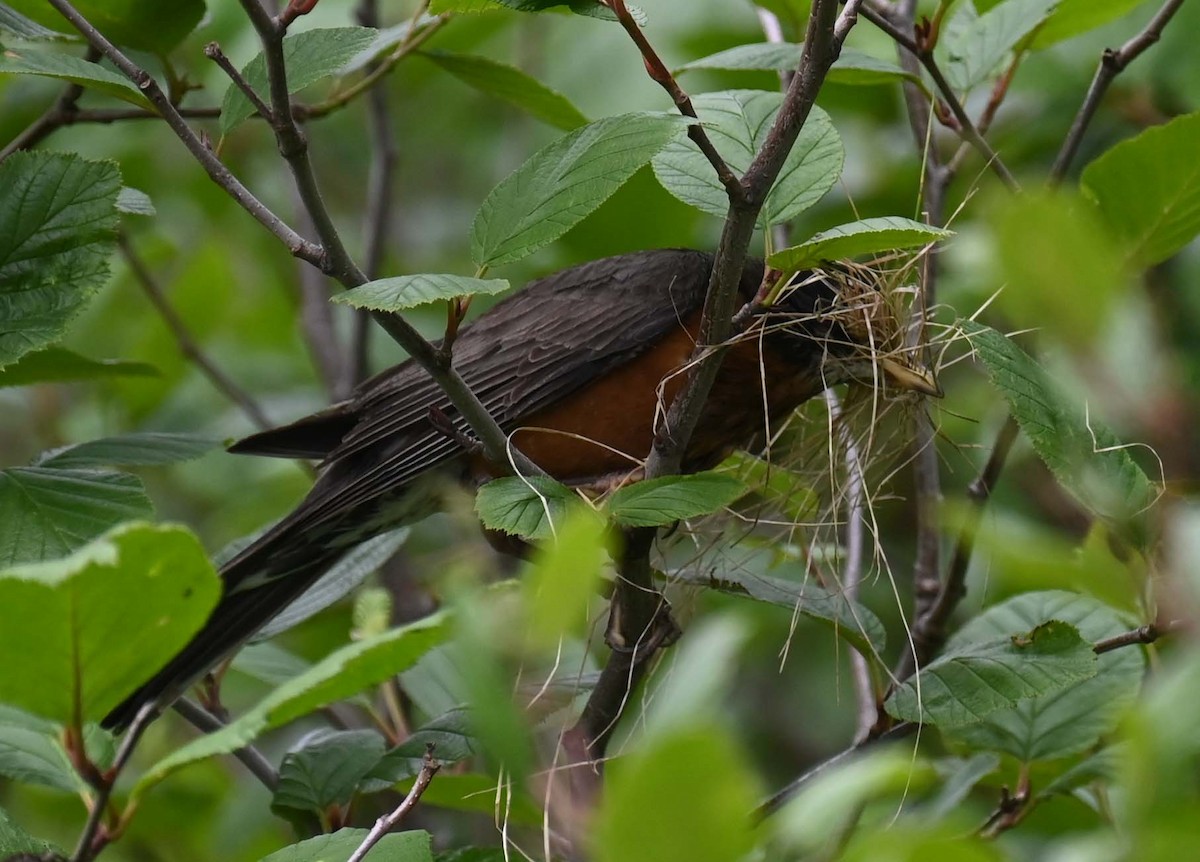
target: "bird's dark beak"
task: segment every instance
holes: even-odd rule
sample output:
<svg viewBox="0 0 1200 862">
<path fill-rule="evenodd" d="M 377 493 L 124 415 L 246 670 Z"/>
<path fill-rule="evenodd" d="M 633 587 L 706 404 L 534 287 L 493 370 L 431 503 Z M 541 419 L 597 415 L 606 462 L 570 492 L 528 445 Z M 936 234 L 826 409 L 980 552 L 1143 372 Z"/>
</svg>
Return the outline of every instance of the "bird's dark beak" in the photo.
<svg viewBox="0 0 1200 862">
<path fill-rule="evenodd" d="M 878 365 L 890 383 L 902 390 L 916 392 L 932 397 L 943 397 L 943 391 L 931 372 L 926 368 L 912 365 L 897 359 L 883 357 L 878 360 Z"/>
</svg>

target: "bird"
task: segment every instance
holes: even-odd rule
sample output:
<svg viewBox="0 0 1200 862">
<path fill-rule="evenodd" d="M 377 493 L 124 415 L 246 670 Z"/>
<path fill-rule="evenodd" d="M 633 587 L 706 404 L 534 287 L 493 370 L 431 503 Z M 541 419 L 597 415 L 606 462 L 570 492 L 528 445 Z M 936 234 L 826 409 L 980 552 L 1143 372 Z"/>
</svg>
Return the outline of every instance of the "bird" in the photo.
<svg viewBox="0 0 1200 862">
<path fill-rule="evenodd" d="M 499 303 L 459 332 L 452 345 L 453 366 L 523 455 L 550 476 L 571 486 L 632 481 L 650 452 L 672 399 L 684 384 L 695 349 L 714 255 L 690 249 L 655 249 L 594 260 L 542 278 Z M 282 427 L 254 434 L 229 447 L 232 453 L 321 461 L 316 482 L 296 508 L 220 567 L 223 595 L 204 626 L 185 647 L 101 721 L 108 729 L 123 730 L 147 703 L 162 710 L 301 595 L 350 548 L 374 536 L 437 511 L 432 485 L 447 478 L 476 486 L 509 470 L 491 462 L 470 441 L 468 426 L 427 371 L 410 359 L 363 382 L 346 401 Z M 855 378 L 930 395 L 942 394 L 930 372 L 900 352 L 880 356 L 879 339 L 897 335 L 879 288 L 851 267 L 832 265 L 797 274 L 775 304 L 757 310 L 731 343 L 681 465 L 684 474 L 712 468 L 734 449 L 753 447 L 767 428 L 828 387 Z M 748 259 L 738 285 L 739 300 L 753 305 L 767 272 L 763 261 Z"/>
</svg>

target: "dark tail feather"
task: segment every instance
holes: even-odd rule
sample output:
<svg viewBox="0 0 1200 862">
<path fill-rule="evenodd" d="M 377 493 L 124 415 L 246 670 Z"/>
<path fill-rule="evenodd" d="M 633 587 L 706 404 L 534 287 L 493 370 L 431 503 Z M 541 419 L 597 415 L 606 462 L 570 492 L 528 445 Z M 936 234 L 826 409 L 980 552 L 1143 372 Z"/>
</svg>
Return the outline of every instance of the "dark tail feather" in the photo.
<svg viewBox="0 0 1200 862">
<path fill-rule="evenodd" d="M 104 718 L 101 726 L 114 731 L 122 730 L 130 724 L 145 703 L 158 702 L 161 709 L 180 696 L 206 672 L 252 637 L 255 633 L 305 591 L 349 549 L 345 547 L 315 549 L 311 543 L 284 553 L 272 553 L 286 537 L 277 534 L 264 537 L 222 568 L 221 575 L 227 586 L 245 583 L 249 579 L 262 582 L 232 591 L 223 596 L 205 624 L 188 645 L 158 672 Z M 263 559 L 271 560 L 267 565 L 260 565 Z"/>
</svg>

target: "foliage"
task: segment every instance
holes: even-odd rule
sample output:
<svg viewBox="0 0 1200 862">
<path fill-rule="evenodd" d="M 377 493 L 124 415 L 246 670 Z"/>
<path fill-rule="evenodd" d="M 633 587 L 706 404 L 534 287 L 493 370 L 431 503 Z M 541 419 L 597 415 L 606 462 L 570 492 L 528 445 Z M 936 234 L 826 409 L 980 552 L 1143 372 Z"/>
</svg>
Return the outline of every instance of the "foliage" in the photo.
<svg viewBox="0 0 1200 862">
<path fill-rule="evenodd" d="M 284 1 L 264 40 L 242 4 L 0 0 L 0 849 L 0 859 L 54 853 L 75 859 L 384 860 L 488 862 L 514 856 L 647 862 L 748 859 L 1190 859 L 1200 802 L 1200 650 L 1176 634 L 1197 616 L 1200 235 L 1200 7 L 1171 0 L 966 0 L 920 3 L 917 21 L 877 21 L 880 3 L 866 4 L 826 73 L 819 54 L 843 5 L 825 0 L 668 0 L 634 9 L 617 0 Z M 309 464 L 228 456 L 220 442 L 324 409 L 402 355 L 368 320 L 409 322 L 430 342 L 425 366 L 444 373 L 460 323 L 538 275 L 608 255 L 656 247 L 714 248 L 724 224 L 723 249 L 740 243 L 773 269 L 761 295 L 736 318 L 751 321 L 813 269 L 878 285 L 827 329 L 871 345 L 846 382 L 765 429 L 747 453 L 661 472 L 654 460 L 576 488 L 542 475 L 504 475 L 468 496 L 431 478 L 438 517 L 369 523 L 307 591 L 197 685 L 178 715 L 118 735 L 97 725 L 198 632 L 223 591 L 220 563 L 295 504 L 315 477 Z M 937 373 L 946 402 L 897 397 L 889 380 L 926 364 Z M 778 156 L 778 177 L 740 198 L 736 179 Z M 427 417 L 459 445 L 481 448 L 455 416 Z M 368 828 L 389 811 L 400 825 L 369 850 Z M 479 526 L 519 559 L 499 559 L 483 544 Z M 778 131 L 801 109 L 795 141 Z M 669 445 L 664 391 L 658 443 Z M 415 822 L 412 805 L 445 810 Z M 671 604 L 642 614 L 660 589 Z"/>
</svg>

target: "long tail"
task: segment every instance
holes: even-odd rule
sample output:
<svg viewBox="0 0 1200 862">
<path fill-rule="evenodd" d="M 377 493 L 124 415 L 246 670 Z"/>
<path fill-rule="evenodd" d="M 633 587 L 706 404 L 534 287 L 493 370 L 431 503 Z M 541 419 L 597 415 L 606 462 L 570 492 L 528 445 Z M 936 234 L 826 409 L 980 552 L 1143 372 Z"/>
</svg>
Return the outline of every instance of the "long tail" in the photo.
<svg viewBox="0 0 1200 862">
<path fill-rule="evenodd" d="M 244 643 L 313 584 L 349 549 L 344 545 L 332 548 L 297 539 L 286 531 L 271 530 L 220 570 L 227 590 L 204 626 L 182 651 L 103 719 L 102 727 L 120 731 L 131 723 L 143 705 L 153 702 L 163 709 L 180 696 L 205 673 Z"/>
</svg>

